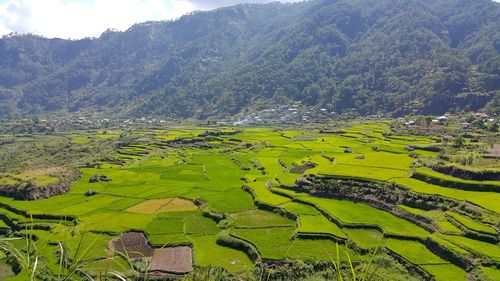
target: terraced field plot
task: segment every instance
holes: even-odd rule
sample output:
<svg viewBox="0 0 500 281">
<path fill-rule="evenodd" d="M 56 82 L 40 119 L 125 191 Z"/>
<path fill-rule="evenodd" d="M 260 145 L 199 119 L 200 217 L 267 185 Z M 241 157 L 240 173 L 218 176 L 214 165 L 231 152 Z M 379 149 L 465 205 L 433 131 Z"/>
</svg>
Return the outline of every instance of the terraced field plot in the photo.
<svg viewBox="0 0 500 281">
<path fill-rule="evenodd" d="M 197 209 L 196 205 L 192 202 L 188 200 L 175 198 L 168 199 L 158 199 L 148 200 L 138 204 L 126 209 L 126 211 L 135 213 L 150 214 L 156 214 L 162 212 L 188 211 Z"/>
<path fill-rule="evenodd" d="M 467 272 L 454 260 L 454 254 L 477 258 L 484 271 L 492 276 L 498 273 L 489 265 L 500 262 L 500 249 L 498 245 L 499 193 L 437 185 L 411 176 L 416 158 L 410 156 L 406 146 L 434 144 L 433 140 L 420 136 L 383 136 L 389 128 L 386 123 L 367 123 L 344 129 L 342 134 L 320 133 L 316 130 L 276 130 L 268 128 L 220 129 L 190 127 L 134 132 L 135 136 L 148 138 L 119 148 L 114 155 L 123 161 L 118 164 L 101 161 L 99 167 L 81 168 L 82 177 L 74 183 L 67 194 L 29 202 L 0 196 L 0 211 L 6 218 L 0 229 L 35 234 L 41 241 L 52 242 L 68 239 L 73 243 L 81 233 L 99 239 L 92 257 L 105 264 L 109 258 L 108 242 L 128 231 L 142 231 L 152 247 L 192 246 L 195 265 L 223 267 L 231 271 L 253 270 L 256 262 L 304 260 L 330 261 L 336 253 L 338 242 L 351 259 L 362 262 L 368 258 L 367 251 L 384 248 L 407 266 L 417 268 L 439 280 L 465 280 Z M 351 186 L 368 187 L 369 197 L 353 197 L 343 194 L 344 186 L 310 184 L 311 174 L 318 178 L 339 177 L 352 179 Z M 112 140 L 119 137 L 118 133 L 87 135 L 71 132 L 71 140 L 77 145 L 89 139 L 102 138 Z M 396 186 L 407 193 L 402 200 L 391 196 L 378 198 L 386 186 Z M 58 263 L 52 246 L 46 250 L 50 264 L 55 271 Z M 44 225 L 35 230 L 21 229 L 23 222 Z M 88 182 L 93 175 L 104 175 L 112 181 Z M 432 199 L 442 205 L 426 206 L 423 201 Z M 234 244 L 224 244 L 221 236 L 233 238 Z M 436 157 L 437 153 L 421 150 L 425 157 Z M 459 181 L 474 186 L 490 183 Z M 249 251 L 249 247 L 256 250 L 257 258 Z M 446 249 L 437 251 L 435 243 Z M 341 260 L 347 261 L 347 255 L 343 252 Z M 61 220 L 66 230 L 61 233 Z M 379 250 L 378 256 L 389 255 Z M 454 180 L 443 174 L 442 179 Z M 436 172 L 426 172 L 438 178 Z M 468 238 L 462 236 L 468 230 Z M 29 214 L 35 215 L 32 222 Z"/>
</svg>

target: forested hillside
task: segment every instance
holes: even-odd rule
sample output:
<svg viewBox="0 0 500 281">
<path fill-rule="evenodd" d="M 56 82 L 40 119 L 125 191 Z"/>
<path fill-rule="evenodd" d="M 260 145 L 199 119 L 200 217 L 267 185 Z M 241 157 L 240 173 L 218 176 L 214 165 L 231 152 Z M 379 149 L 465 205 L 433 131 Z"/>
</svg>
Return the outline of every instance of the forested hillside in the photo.
<svg viewBox="0 0 500 281">
<path fill-rule="evenodd" d="M 197 12 L 174 21 L 138 23 L 125 32 L 106 31 L 99 38 L 76 40 L 48 39 L 32 35 L 11 35 L 0 39 L 0 116 L 15 116 L 48 112 L 111 112 L 123 115 L 155 115 L 202 118 L 235 114 L 250 106 L 296 100 L 308 105 L 329 106 L 339 113 L 354 108 L 361 114 L 386 113 L 397 115 L 412 113 L 439 114 L 448 111 L 475 110 L 486 107 L 500 107 L 500 4 L 487 0 L 317 0 L 292 4 L 240 5 L 208 12 Z"/>
</svg>

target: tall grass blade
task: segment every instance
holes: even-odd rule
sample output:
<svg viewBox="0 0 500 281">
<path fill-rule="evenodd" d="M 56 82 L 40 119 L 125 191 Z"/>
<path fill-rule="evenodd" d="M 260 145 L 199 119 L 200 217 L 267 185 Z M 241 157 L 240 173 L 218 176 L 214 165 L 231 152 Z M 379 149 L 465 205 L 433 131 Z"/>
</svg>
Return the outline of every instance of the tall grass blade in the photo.
<svg viewBox="0 0 500 281">
<path fill-rule="evenodd" d="M 352 262 L 352 261 L 349 254 L 347 250 L 344 250 L 344 252 L 347 258 L 349 266 L 349 268 L 351 272 L 352 276 L 352 280 L 355 281 L 357 280 L 354 268 Z"/>
<path fill-rule="evenodd" d="M 369 268 L 370 268 L 376 254 L 378 250 L 378 246 L 373 252 L 369 260 L 368 264 L 365 265 L 362 272 L 362 281 L 368 280 L 366 279 L 368 272 Z M 376 269 L 369 275 L 371 276 L 367 279 L 370 280 L 374 273 L 375 273 Z"/>
<path fill-rule="evenodd" d="M 32 272 L 31 277 L 31 281 L 35 281 L 35 275 L 38 264 L 38 256 L 36 256 L 35 259 Z"/>
</svg>

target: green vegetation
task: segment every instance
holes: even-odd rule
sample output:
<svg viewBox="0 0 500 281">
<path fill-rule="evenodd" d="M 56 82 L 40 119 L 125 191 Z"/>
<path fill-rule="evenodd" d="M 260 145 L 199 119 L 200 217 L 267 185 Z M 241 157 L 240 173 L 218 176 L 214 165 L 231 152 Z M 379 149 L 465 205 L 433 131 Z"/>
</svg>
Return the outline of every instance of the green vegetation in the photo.
<svg viewBox="0 0 500 281">
<path fill-rule="evenodd" d="M 472 252 L 475 252 L 492 258 L 495 260 L 500 261 L 500 248 L 498 245 L 484 242 L 460 236 L 442 235 L 441 237 L 451 242 Z"/>
<path fill-rule="evenodd" d="M 283 260 L 286 256 L 286 252 L 292 242 L 292 236 L 294 233 L 294 227 L 276 227 L 274 228 L 265 228 L 233 229 L 232 234 L 254 244 L 260 252 L 262 258 L 277 260 Z"/>
<path fill-rule="evenodd" d="M 372 207 L 366 204 L 343 200 L 338 200 L 308 197 L 302 197 L 299 199 L 315 204 L 320 208 L 324 210 L 334 217 L 347 224 L 360 224 L 380 226 L 387 233 L 409 236 L 426 236 L 429 234 L 425 230 L 403 219 L 397 217 L 389 213 Z"/>
<path fill-rule="evenodd" d="M 124 258 L 110 247 L 112 241 L 124 232 L 139 231 L 145 234 L 150 244 L 157 248 L 183 245 L 192 247 L 195 273 L 203 267 L 220 268 L 223 275 L 238 278 L 245 274 L 257 277 L 262 269 L 273 280 L 292 278 L 330 278 L 337 273 L 334 263 L 341 263 L 349 277 L 349 258 L 357 275 L 370 261 L 377 266 L 377 280 L 411 280 L 421 278 L 416 272 L 425 272 L 440 280 L 466 280 L 465 264 L 477 272 L 491 273 L 487 261 L 500 262 L 500 248 L 495 242 L 499 222 L 497 192 L 457 189 L 430 183 L 410 177 L 414 167 L 440 159 L 438 153 L 416 156 L 407 151 L 409 145 L 439 145 L 429 136 L 399 135 L 385 122 L 367 122 L 343 127 L 342 134 L 325 133 L 316 128 L 277 129 L 265 128 L 211 128 L 183 126 L 162 130 L 142 129 L 129 130 L 124 135 L 107 133 L 101 138 L 101 131 L 72 131 L 54 136 L 49 142 L 57 143 L 59 138 L 100 138 L 109 149 L 104 157 L 84 163 L 67 162 L 67 167 L 81 172 L 81 177 L 74 180 L 69 191 L 59 195 L 48 194 L 48 198 L 26 201 L 6 196 L 0 196 L 0 229 L 6 238 L 35 235 L 43 262 L 39 274 L 58 271 L 58 245 L 63 242 L 70 253 L 74 253 L 83 235 L 83 246 L 91 248 L 85 261 L 86 273 L 95 276 L 108 267 L 127 276 L 139 274 L 146 264 L 134 261 L 135 272 Z M 28 161 L 2 171 L 3 184 L 17 175 L 33 173 L 44 158 L 53 159 L 52 149 L 49 145 L 46 151 L 41 149 L 31 169 Z M 28 141 L 23 139 L 0 152 L 0 157 L 8 158 Z M 290 262 L 290 268 L 278 267 L 268 271 L 267 262 Z M 6 280 L 22 280 L 30 270 L 28 266 Z M 91 146 L 93 142 L 73 141 L 71 146 Z M 13 247 L 23 252 L 25 245 L 14 240 Z M 104 176 L 104 180 L 91 182 L 95 175 Z M 378 248 L 383 248 L 371 259 L 369 253 Z M 342 249 L 336 262 L 337 242 Z M 348 193 L 349 188 L 357 188 L 357 194 Z M 468 264 L 469 259 L 478 260 L 473 264 Z M 473 151 L 483 149 L 478 145 Z"/>
<path fill-rule="evenodd" d="M 437 265 L 422 265 L 421 267 L 432 275 L 436 278 L 436 280 L 450 281 L 457 280 L 462 280 L 466 279 L 467 274 L 464 270 L 452 264 L 439 264 Z"/>
<path fill-rule="evenodd" d="M 390 0 L 380 0 L 375 4 L 365 0 L 355 2 L 305 1 L 291 5 L 279 4 L 234 6 L 214 11 L 189 14 L 174 22 L 151 22 L 135 25 L 125 32 L 107 31 L 99 39 L 58 40 L 55 48 L 53 40 L 33 35 L 6 36 L 0 40 L 0 117 L 37 113 L 110 113 L 159 116 L 205 118 L 215 116 L 229 116 L 248 110 L 261 112 L 262 108 L 277 107 L 292 101 L 300 101 L 307 106 L 326 106 L 334 112 L 367 114 L 394 113 L 399 115 L 420 112 L 439 114 L 446 112 L 470 110 L 487 106 L 493 110 L 498 106 L 498 17 L 500 5 L 494 1 L 484 0 L 462 2 L 451 0 L 422 2 L 417 5 L 405 2 L 396 5 Z M 284 134 L 298 141 L 311 141 L 315 136 L 306 132 Z M 82 144 L 90 143 L 89 138 L 71 135 L 71 143 Z M 50 132 L 41 118 L 35 122 L 42 132 Z M 114 136 L 98 132 L 98 139 L 105 140 Z M 496 125 L 481 123 L 483 127 L 494 130 Z M 358 136 L 357 132 L 345 132 L 345 137 Z M 217 56 L 217 62 L 199 63 Z M 157 46 L 165 46 L 169 51 L 165 52 Z M 418 125 L 428 125 L 425 118 Z M 356 21 L 339 20 L 351 18 Z"/>
<path fill-rule="evenodd" d="M 487 267 L 483 267 L 482 270 L 488 277 L 491 280 L 496 280 L 500 279 L 500 270 L 495 268 Z"/>
<path fill-rule="evenodd" d="M 421 265 L 426 264 L 442 264 L 447 262 L 434 254 L 423 245 L 419 242 L 415 241 L 408 241 L 396 239 L 387 239 L 385 242 L 385 246 L 389 249 L 393 251 L 407 259 L 411 262 L 415 264 Z"/>
<path fill-rule="evenodd" d="M 376 230 L 368 229 L 348 229 L 344 229 L 344 230 L 352 241 L 357 245 L 363 248 L 374 248 L 379 247 L 384 245 L 383 234 Z"/>
<path fill-rule="evenodd" d="M 322 239 L 316 239 L 312 240 L 308 239 L 295 239 L 293 243 L 288 250 L 286 254 L 289 258 L 295 259 L 328 261 L 335 260 L 337 251 L 336 249 L 337 245 L 336 243 L 330 240 Z M 348 261 L 348 254 L 350 259 L 354 261 L 357 260 L 356 253 L 350 250 L 348 252 L 344 252 L 345 248 L 344 251 L 340 251 L 340 261 Z"/>
<path fill-rule="evenodd" d="M 251 270 L 254 266 L 252 262 L 246 254 L 240 251 L 225 247 L 216 244 L 216 237 L 210 235 L 206 236 L 190 236 L 188 240 L 192 241 L 194 247 L 195 259 L 200 266 L 216 266 L 225 268 L 231 271 Z"/>
<path fill-rule="evenodd" d="M 331 234 L 337 237 L 342 238 L 346 238 L 346 236 L 338 226 L 330 221 L 328 219 L 321 215 L 309 216 L 311 215 L 301 215 L 300 218 L 300 226 L 298 230 L 299 232 L 308 233 L 320 233 Z"/>
<path fill-rule="evenodd" d="M 414 171 L 413 177 L 430 183 L 439 185 L 447 187 L 463 189 L 468 190 L 483 190 L 496 191 L 500 190 L 500 184 L 496 181 L 481 181 L 465 180 L 436 172 L 432 170 L 425 168 L 419 168 Z"/>
<path fill-rule="evenodd" d="M 250 210 L 242 212 L 231 214 L 231 218 L 233 219 L 233 226 L 240 228 L 254 228 L 263 227 L 270 226 L 268 227 L 285 226 L 293 226 L 294 222 L 291 220 L 277 214 L 266 211 L 260 210 Z"/>
<path fill-rule="evenodd" d="M 447 212 L 446 214 L 448 215 L 461 224 L 467 228 L 468 228 L 475 231 L 482 232 L 488 234 L 497 235 L 497 232 L 491 227 L 477 222 L 473 220 L 453 212 Z"/>
</svg>

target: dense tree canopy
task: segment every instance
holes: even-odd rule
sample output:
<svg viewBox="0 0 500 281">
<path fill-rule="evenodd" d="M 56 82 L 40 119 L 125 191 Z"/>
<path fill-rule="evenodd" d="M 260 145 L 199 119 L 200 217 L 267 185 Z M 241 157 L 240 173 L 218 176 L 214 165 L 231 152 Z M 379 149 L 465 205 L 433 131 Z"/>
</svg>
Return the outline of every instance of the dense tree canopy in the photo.
<svg viewBox="0 0 500 281">
<path fill-rule="evenodd" d="M 438 114 L 452 110 L 476 110 L 485 106 L 498 107 L 500 91 L 500 4 L 487 0 L 318 0 L 291 4 L 242 5 L 184 16 L 176 21 L 138 23 L 125 32 L 106 31 L 100 38 L 77 40 L 48 39 L 32 35 L 6 36 L 0 40 L 0 116 L 22 115 L 49 112 L 107 111 L 127 115 L 160 115 L 204 118 L 216 115 L 234 114 L 249 106 L 268 100 L 279 102 L 290 100 L 321 106 L 328 104 L 340 112 L 354 108 L 361 114 L 380 113 L 405 114 L 409 113 Z"/>
</svg>

